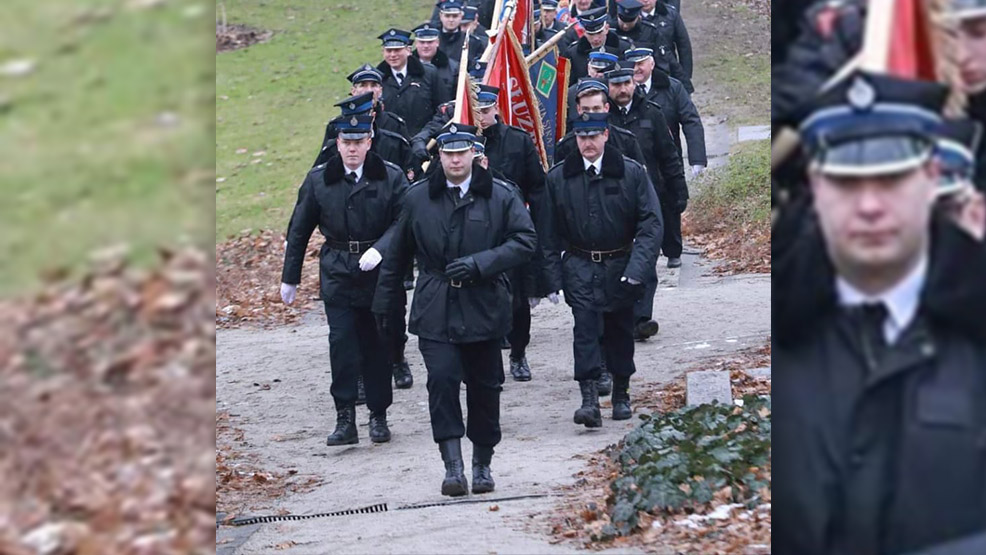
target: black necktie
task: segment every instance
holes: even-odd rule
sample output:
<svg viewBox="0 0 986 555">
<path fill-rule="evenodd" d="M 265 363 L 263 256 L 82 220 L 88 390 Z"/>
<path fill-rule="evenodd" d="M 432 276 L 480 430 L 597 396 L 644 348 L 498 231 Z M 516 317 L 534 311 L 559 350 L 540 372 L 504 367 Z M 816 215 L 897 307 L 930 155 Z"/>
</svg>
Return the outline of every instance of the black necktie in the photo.
<svg viewBox="0 0 986 555">
<path fill-rule="evenodd" d="M 593 177 L 597 175 L 597 170 L 595 165 L 591 165 L 586 169 L 586 173 L 591 177 Z"/>
<path fill-rule="evenodd" d="M 622 107 L 621 110 L 622 115 L 625 116 L 628 114 L 629 107 Z"/>
<path fill-rule="evenodd" d="M 400 73 L 396 73 L 395 76 L 398 86 L 402 86 L 402 85 L 404 78 L 403 74 Z"/>
<path fill-rule="evenodd" d="M 350 182 L 354 184 L 357 183 L 358 179 L 357 175 L 355 172 L 351 172 L 347 174 L 347 178 Z"/>
<path fill-rule="evenodd" d="M 854 319 L 857 324 L 868 365 L 871 371 L 877 367 L 887 351 L 888 345 L 884 331 L 884 325 L 888 316 L 888 311 L 884 303 L 873 303 L 862 305 L 853 309 Z"/>
<path fill-rule="evenodd" d="M 646 85 L 642 83 L 637 85 L 637 89 L 644 95 L 648 94 L 647 93 Z"/>
</svg>

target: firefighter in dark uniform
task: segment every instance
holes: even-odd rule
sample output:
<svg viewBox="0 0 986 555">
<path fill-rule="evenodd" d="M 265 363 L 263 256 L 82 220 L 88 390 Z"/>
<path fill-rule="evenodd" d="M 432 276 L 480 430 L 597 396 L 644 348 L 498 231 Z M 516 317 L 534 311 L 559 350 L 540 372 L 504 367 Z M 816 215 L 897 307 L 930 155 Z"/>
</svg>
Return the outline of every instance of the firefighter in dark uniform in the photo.
<svg viewBox="0 0 986 555">
<path fill-rule="evenodd" d="M 593 79 L 605 82 L 605 73 L 615 68 L 619 60 L 617 56 L 608 52 L 593 51 L 589 53 L 587 65 L 587 76 L 579 79 L 576 83 L 569 86 L 567 96 L 567 109 L 566 134 L 571 131 L 571 123 L 577 115 L 577 95 L 579 84 L 583 79 Z"/>
<path fill-rule="evenodd" d="M 463 4 L 461 0 L 444 0 L 439 2 L 441 29 L 439 44 L 439 50 L 451 59 L 460 60 L 464 41 L 467 34 L 461 30 L 461 22 L 463 15 Z M 480 58 L 486 48 L 488 40 L 478 34 L 469 34 L 468 57 L 470 63 Z"/>
<path fill-rule="evenodd" d="M 656 279 L 656 255 L 662 232 L 659 202 L 645 168 L 605 144 L 609 135 L 607 120 L 610 114 L 585 112 L 573 123 L 579 149 L 552 167 L 547 175 L 541 239 L 547 263 L 550 290 L 562 289 L 574 316 L 573 347 L 575 365 L 574 373 L 582 394 L 582 403 L 574 416 L 574 423 L 597 428 L 603 424 L 598 399 L 597 382 L 601 377 L 603 359 L 613 376 L 613 420 L 628 420 L 632 414 L 628 390 L 630 377 L 634 372 L 634 303 L 644 295 L 644 283 Z"/>
<path fill-rule="evenodd" d="M 614 124 L 629 130 L 637 137 L 644 155 L 646 168 L 660 200 L 663 224 L 663 237 L 672 234 L 680 237 L 680 215 L 687 206 L 688 192 L 683 173 L 682 161 L 668 127 L 667 122 L 660 107 L 646 100 L 641 91 L 637 90 L 632 80 L 634 63 L 621 61 L 621 67 L 608 73 L 609 94 L 612 101 L 610 113 Z M 635 339 L 644 340 L 659 332 L 659 325 L 653 317 L 653 303 L 657 282 L 656 278 L 645 283 L 645 294 L 636 307 Z M 665 250 L 669 267 L 680 267 L 680 253 Z"/>
<path fill-rule="evenodd" d="M 623 53 L 631 47 L 630 43 L 622 39 L 614 32 L 610 30 L 605 8 L 598 8 L 581 14 L 579 20 L 584 29 L 585 33 L 581 38 L 573 42 L 566 47 L 568 53 L 562 53 L 571 60 L 570 85 L 576 84 L 580 78 L 588 76 L 588 58 L 591 51 L 604 51 L 615 55 L 619 59 L 623 59 Z"/>
<path fill-rule="evenodd" d="M 586 112 L 610 112 L 607 84 L 603 81 L 591 78 L 582 78 L 577 85 L 577 101 L 574 111 L 573 121 Z M 611 123 L 608 125 L 609 133 L 607 144 L 617 149 L 624 155 L 643 165 L 645 159 L 635 136 L 627 130 L 616 126 Z M 578 149 L 576 135 L 570 130 L 556 146 L 555 153 L 555 159 L 559 162 Z"/>
<path fill-rule="evenodd" d="M 945 120 L 936 145 L 936 155 L 941 169 L 938 188 L 936 192 L 936 211 L 943 216 L 952 220 L 971 235 L 981 241 L 986 237 L 986 201 L 982 191 L 977 190 L 973 182 L 977 165 L 986 161 L 978 162 L 974 153 L 978 151 L 982 138 L 982 126 L 979 122 L 966 118 Z"/>
<path fill-rule="evenodd" d="M 320 251 L 320 295 L 324 303 L 329 329 L 330 359 L 332 379 L 331 392 L 337 412 L 336 428 L 326 441 L 329 446 L 359 443 L 354 413 L 357 396 L 357 376 L 363 375 L 370 414 L 370 438 L 373 443 L 388 442 L 391 436 L 385 414 L 393 399 L 384 341 L 378 333 L 370 306 L 375 290 L 379 263 L 393 237 L 401 197 L 409 185 L 402 169 L 371 152 L 372 116 L 354 115 L 338 122 L 337 153 L 325 164 L 312 168 L 301 187 L 290 225 L 282 277 L 281 296 L 288 305 L 294 301 L 308 244 L 314 229 L 318 228 L 325 240 Z"/>
<path fill-rule="evenodd" d="M 986 328 L 986 258 L 982 244 L 952 224 L 932 215 L 939 170 L 932 153 L 947 89 L 939 84 L 855 72 L 817 98 L 799 127 L 809 162 L 808 179 L 812 209 L 786 253 L 773 261 L 772 368 L 776 370 L 772 396 L 773 552 L 779 554 L 978 554 L 986 551 Z"/>
<path fill-rule="evenodd" d="M 468 0 L 464 5 L 463 10 L 465 15 L 467 8 L 476 8 L 476 19 L 479 25 L 484 29 L 490 29 L 492 24 L 492 18 L 496 0 Z M 431 20 L 435 25 L 441 25 L 440 10 L 441 1 L 438 1 L 433 9 Z"/>
<path fill-rule="evenodd" d="M 344 100 L 334 105 L 341 109 L 342 115 L 331 122 L 334 128 L 332 132 L 327 131 L 327 138 L 313 167 L 326 163 L 331 158 L 339 154 L 335 139 L 338 133 L 338 124 L 341 119 L 347 119 L 354 115 L 370 115 L 374 123 L 371 150 L 385 160 L 393 163 L 402 168 L 409 177 L 413 177 L 417 167 L 409 142 L 403 136 L 376 126 L 376 113 L 373 108 L 373 94 L 368 92 Z"/>
<path fill-rule="evenodd" d="M 562 46 L 570 44 L 576 41 L 584 35 L 584 29 L 580 21 L 581 15 L 585 13 L 601 7 L 605 8 L 604 3 L 597 0 L 569 0 L 569 22 L 575 21 L 575 25 L 566 31 L 564 37 L 560 41 Z"/>
<path fill-rule="evenodd" d="M 448 98 L 454 98 L 459 66 L 459 58 L 452 59 L 447 56 L 438 48 L 440 28 L 435 26 L 429 21 L 413 29 L 414 37 L 414 51 L 411 55 L 424 63 L 428 63 L 436 68 L 439 79 L 444 84 Z"/>
<path fill-rule="evenodd" d="M 667 62 L 658 63 L 653 52 L 645 48 L 635 48 L 626 53 L 627 61 L 634 63 L 634 81 L 647 100 L 660 106 L 679 151 L 681 155 L 681 134 L 683 133 L 688 146 L 688 160 L 693 178 L 703 172 L 707 164 L 704 128 L 698 111 L 681 82 L 669 76 Z M 680 236 L 673 238 L 666 236 L 664 240 L 681 242 Z M 681 247 L 673 247 L 669 244 L 665 250 L 670 250 Z"/>
<path fill-rule="evenodd" d="M 412 149 L 417 160 L 422 161 L 430 160 L 431 156 L 427 148 L 429 141 L 438 136 L 441 131 L 452 119 L 455 109 L 455 101 L 453 100 L 440 106 L 432 118 L 412 139 Z M 480 83 L 485 73 L 487 63 L 476 61 L 469 67 L 469 75 L 473 83 Z M 434 165 L 428 168 L 433 169 Z"/>
<path fill-rule="evenodd" d="M 622 0 L 618 5 L 617 16 L 611 20 L 611 24 L 618 35 L 635 47 L 643 47 L 656 50 L 661 43 L 661 36 L 653 23 L 642 20 L 640 16 L 642 5 L 638 0 Z"/>
<path fill-rule="evenodd" d="M 656 51 L 660 45 L 665 46 L 673 59 L 680 64 L 684 75 L 682 81 L 689 93 L 695 92 L 692 85 L 693 67 L 693 60 L 691 44 L 687 30 L 678 10 L 659 0 L 655 7 L 653 19 L 644 21 L 652 24 L 657 30 L 660 37 Z"/>
<path fill-rule="evenodd" d="M 438 76 L 437 71 L 433 66 L 424 64 L 416 58 L 410 55 L 410 33 L 397 29 L 390 29 L 379 36 L 383 42 L 384 60 L 376 67 L 383 77 L 383 87 L 382 100 L 387 109 L 394 112 L 405 120 L 409 132 L 413 137 L 430 118 L 439 105 L 451 99 L 450 95 Z"/>
<path fill-rule="evenodd" d="M 542 0 L 541 5 L 541 33 L 544 40 L 548 40 L 556 34 L 565 30 L 566 25 L 557 20 L 558 0 Z"/>
<path fill-rule="evenodd" d="M 505 179 L 517 185 L 524 201 L 530 208 L 531 213 L 535 214 L 543 196 L 544 180 L 544 171 L 538 151 L 530 135 L 522 129 L 502 123 L 499 119 L 497 103 L 499 88 L 487 85 L 479 85 L 477 118 L 485 141 L 485 154 L 491 169 L 500 172 Z M 531 381 L 531 372 L 526 356 L 526 348 L 530 342 L 531 308 L 529 299 L 543 298 L 533 277 L 537 275 L 537 269 L 524 264 L 509 275 L 511 282 L 513 298 L 512 330 L 507 337 L 510 345 L 510 373 L 515 381 Z"/>
<path fill-rule="evenodd" d="M 487 28 L 481 25 L 478 19 L 478 14 L 479 8 L 471 5 L 465 5 L 463 9 L 463 14 L 460 29 L 463 32 L 472 33 L 488 42 Z"/>
<path fill-rule="evenodd" d="M 466 495 L 468 488 L 463 465 L 460 440 L 466 434 L 473 444 L 473 493 L 486 493 L 495 489 L 490 467 L 493 450 L 500 440 L 499 399 L 504 377 L 499 341 L 509 332 L 512 316 L 510 287 L 504 273 L 527 262 L 535 252 L 537 240 L 532 221 L 517 191 L 474 162 L 475 129 L 453 124 L 438 138 L 442 167 L 408 189 L 391 247 L 385 254 L 373 306 L 380 328 L 389 328 L 388 315 L 393 313 L 392 303 L 398 302 L 403 270 L 413 253 L 420 271 L 412 301 L 409 330 L 419 337 L 419 345 L 428 373 L 428 393 L 433 437 L 438 445 L 447 471 L 441 489 L 443 495 Z M 468 425 L 464 428 L 459 400 L 462 381 L 467 388 Z"/>
</svg>

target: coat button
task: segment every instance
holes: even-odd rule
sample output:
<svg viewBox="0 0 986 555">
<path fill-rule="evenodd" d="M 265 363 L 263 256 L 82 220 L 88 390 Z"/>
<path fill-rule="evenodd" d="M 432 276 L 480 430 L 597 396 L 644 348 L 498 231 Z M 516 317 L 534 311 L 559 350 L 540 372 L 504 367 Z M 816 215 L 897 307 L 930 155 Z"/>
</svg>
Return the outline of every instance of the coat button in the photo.
<svg viewBox="0 0 986 555">
<path fill-rule="evenodd" d="M 855 450 L 850 457 L 850 464 L 854 469 L 858 469 L 862 467 L 865 461 L 865 453 L 861 450 Z"/>
</svg>

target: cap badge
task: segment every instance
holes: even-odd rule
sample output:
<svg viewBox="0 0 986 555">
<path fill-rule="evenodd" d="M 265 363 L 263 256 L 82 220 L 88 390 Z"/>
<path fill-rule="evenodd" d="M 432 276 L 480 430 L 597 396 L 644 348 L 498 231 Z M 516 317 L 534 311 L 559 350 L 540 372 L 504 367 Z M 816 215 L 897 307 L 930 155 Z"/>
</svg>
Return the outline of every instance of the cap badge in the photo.
<svg viewBox="0 0 986 555">
<path fill-rule="evenodd" d="M 350 122 L 351 126 L 355 127 L 357 126 L 359 122 L 357 118 L 355 116 L 351 118 Z"/>
<path fill-rule="evenodd" d="M 454 134 L 455 133 L 458 131 L 454 124 L 449 128 L 449 132 Z"/>
<path fill-rule="evenodd" d="M 394 36 L 396 34 L 395 30 L 390 30 L 390 33 L 389 31 L 390 36 Z"/>
<path fill-rule="evenodd" d="M 589 121 L 590 117 L 588 112 L 586 112 L 582 114 L 581 119 L 584 121 Z"/>
<path fill-rule="evenodd" d="M 351 102 L 349 105 L 350 110 L 355 109 L 356 106 L 354 102 Z"/>
<path fill-rule="evenodd" d="M 872 86 L 865 80 L 857 77 L 847 93 L 847 98 L 851 106 L 859 110 L 864 110 L 872 107 L 876 99 L 876 92 Z"/>
</svg>

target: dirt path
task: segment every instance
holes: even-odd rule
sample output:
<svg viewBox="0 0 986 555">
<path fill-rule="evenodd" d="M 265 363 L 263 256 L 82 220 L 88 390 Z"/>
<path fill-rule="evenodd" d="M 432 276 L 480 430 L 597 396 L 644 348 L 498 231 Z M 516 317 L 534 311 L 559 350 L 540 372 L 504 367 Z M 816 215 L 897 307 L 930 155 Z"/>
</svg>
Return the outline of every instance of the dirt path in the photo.
<svg viewBox="0 0 986 555">
<path fill-rule="evenodd" d="M 222 528 L 217 529 L 217 554 L 286 553 L 573 553 L 576 546 L 550 543 L 540 517 L 554 510 L 558 500 L 548 497 L 493 501 L 505 497 L 549 495 L 577 480 L 573 475 L 586 468 L 582 456 L 619 441 L 637 421 L 612 422 L 608 400 L 604 405 L 604 427 L 590 431 L 571 422 L 580 397 L 572 375 L 571 314 L 567 306 L 543 304 L 534 310 L 531 346 L 528 353 L 534 380 L 523 384 L 507 379 L 501 399 L 503 439 L 492 462 L 497 491 L 487 496 L 468 496 L 475 504 L 394 510 L 405 505 L 446 502 L 438 492 L 444 469 L 430 432 L 424 367 L 413 335 L 406 349 L 416 382 L 412 390 L 396 390 L 389 416 L 394 439 L 388 444 L 372 445 L 367 438 L 368 409 L 358 408 L 360 444 L 347 448 L 328 448 L 323 443 L 334 422 L 329 373 L 327 329 L 322 313 L 310 313 L 300 326 L 270 330 L 220 330 L 217 339 L 217 410 L 229 410 L 231 424 L 243 430 L 247 445 L 236 448 L 256 454 L 261 468 L 322 476 L 325 482 L 311 492 L 285 497 L 257 513 L 321 513 L 387 503 L 389 512 Z M 631 380 L 631 397 L 642 385 L 668 382 L 699 360 L 763 344 L 770 333 L 770 275 L 747 275 L 724 278 L 707 276 L 710 263 L 693 254 L 687 246 L 681 271 L 668 271 L 660 260 L 661 285 L 655 300 L 655 314 L 662 327 L 656 339 L 636 345 L 637 374 Z M 705 119 L 710 165 L 724 164 L 737 131 L 709 108 L 724 99 L 701 91 L 695 98 Z M 703 39 L 695 36 L 714 32 L 717 18 L 710 15 L 712 0 L 686 1 L 685 16 L 695 44 L 697 69 L 712 36 Z M 696 85 L 707 90 L 714 85 L 697 77 Z M 471 445 L 464 439 L 464 458 L 471 458 Z"/>
</svg>

